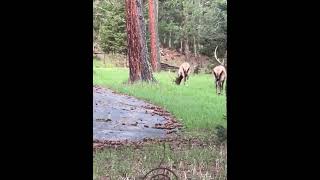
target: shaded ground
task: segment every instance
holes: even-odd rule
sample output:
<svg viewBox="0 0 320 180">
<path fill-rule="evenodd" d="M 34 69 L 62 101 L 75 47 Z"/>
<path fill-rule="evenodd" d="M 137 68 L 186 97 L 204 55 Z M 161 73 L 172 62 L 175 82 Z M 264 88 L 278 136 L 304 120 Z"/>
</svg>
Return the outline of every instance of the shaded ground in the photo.
<svg viewBox="0 0 320 180">
<path fill-rule="evenodd" d="M 172 137 L 172 133 L 177 132 L 178 128 L 181 126 L 168 112 L 161 108 L 129 96 L 116 93 L 108 89 L 95 86 L 93 89 L 93 113 L 93 138 L 94 142 L 112 141 L 116 142 L 131 141 L 140 141 L 146 139 L 162 139 Z"/>
</svg>

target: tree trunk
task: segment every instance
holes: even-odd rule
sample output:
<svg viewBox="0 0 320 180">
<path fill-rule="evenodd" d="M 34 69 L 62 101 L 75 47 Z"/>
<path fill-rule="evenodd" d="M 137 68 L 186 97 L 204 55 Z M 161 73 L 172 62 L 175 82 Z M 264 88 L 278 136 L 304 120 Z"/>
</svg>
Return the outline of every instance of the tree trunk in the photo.
<svg viewBox="0 0 320 180">
<path fill-rule="evenodd" d="M 197 55 L 197 48 L 196 45 L 197 47 L 196 40 L 195 36 L 193 36 L 193 37 L 193 41 L 194 51 L 194 55 L 196 59 Z"/>
<path fill-rule="evenodd" d="M 145 81 L 149 81 L 154 80 L 148 59 L 148 53 L 146 45 L 146 41 L 145 26 L 144 19 L 142 11 L 142 0 L 125 0 L 126 6 L 126 19 L 127 41 L 127 48 L 128 54 L 127 56 L 129 64 L 129 81 L 132 83 L 140 80 Z"/>
<path fill-rule="evenodd" d="M 155 22 L 156 30 L 157 46 L 157 60 L 159 67 L 159 72 L 161 69 L 161 63 L 160 56 L 161 58 L 160 53 L 160 41 L 158 28 L 159 26 L 158 27 L 159 15 L 159 4 L 158 0 L 155 0 L 156 12 L 155 11 L 156 17 L 155 15 L 156 24 Z"/>
<path fill-rule="evenodd" d="M 189 40 L 187 36 L 185 44 L 185 57 L 187 62 L 189 62 L 190 58 L 189 44 Z"/>
<path fill-rule="evenodd" d="M 183 42 L 184 41 L 180 40 L 180 53 L 182 53 L 183 47 Z"/>
<path fill-rule="evenodd" d="M 202 23 L 201 20 L 203 18 L 199 18 L 199 23 L 198 21 L 199 25 L 199 26 L 197 30 L 197 35 L 198 39 L 197 46 L 198 48 L 197 49 L 198 53 L 197 51 L 199 57 L 200 57 L 200 53 L 201 49 L 200 45 L 199 41 L 200 43 L 200 31 L 201 27 L 200 27 Z M 202 10 L 203 8 L 201 6 L 201 1 L 199 0 L 198 3 L 198 7 L 200 10 L 200 14 L 203 14 Z M 201 62 L 201 66 L 202 68 L 202 64 Z"/>
<path fill-rule="evenodd" d="M 149 25 L 150 37 L 151 55 L 151 62 L 153 71 L 158 71 L 160 68 L 160 64 L 158 60 L 159 56 L 158 44 L 157 40 L 158 40 L 157 30 L 156 13 L 156 0 L 149 0 Z"/>
<path fill-rule="evenodd" d="M 170 30 L 169 35 L 169 43 L 168 41 L 169 45 L 170 50 L 171 48 L 171 34 L 172 34 Z"/>
<path fill-rule="evenodd" d="M 151 66 L 149 61 L 148 50 L 146 40 L 146 28 L 144 19 L 143 12 L 142 0 L 136 0 L 137 6 L 138 15 L 137 19 L 139 23 L 140 27 L 140 42 L 141 51 L 140 52 L 141 56 L 140 60 L 141 72 L 141 77 L 143 81 L 155 81 L 154 77 L 153 76 Z"/>
<path fill-rule="evenodd" d="M 166 41 L 166 36 L 164 35 L 163 43 L 163 47 L 165 47 Z"/>
<path fill-rule="evenodd" d="M 224 58 L 224 64 L 226 68 L 227 65 L 227 49 L 224 56 L 225 60 Z"/>
</svg>

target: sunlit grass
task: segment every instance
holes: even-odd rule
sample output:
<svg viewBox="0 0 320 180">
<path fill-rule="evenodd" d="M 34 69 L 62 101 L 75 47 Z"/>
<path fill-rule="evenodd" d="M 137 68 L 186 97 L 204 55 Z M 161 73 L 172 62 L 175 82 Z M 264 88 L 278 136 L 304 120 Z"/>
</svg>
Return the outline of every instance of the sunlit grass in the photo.
<svg viewBox="0 0 320 180">
<path fill-rule="evenodd" d="M 113 90 L 140 98 L 161 106 L 165 108 L 179 119 L 180 119 L 184 126 L 187 130 L 212 129 L 217 125 L 222 125 L 226 128 L 226 120 L 223 118 L 226 113 L 226 95 L 220 96 L 216 95 L 216 91 L 214 86 L 214 82 L 212 76 L 207 74 L 192 75 L 187 82 L 187 86 L 182 85 L 178 86 L 172 82 L 176 73 L 162 72 L 153 74 L 159 83 L 154 84 L 138 83 L 133 85 L 127 84 L 129 75 L 128 69 L 124 68 L 94 68 L 94 72 L 93 81 L 94 85 L 99 85 L 113 89 Z"/>
</svg>

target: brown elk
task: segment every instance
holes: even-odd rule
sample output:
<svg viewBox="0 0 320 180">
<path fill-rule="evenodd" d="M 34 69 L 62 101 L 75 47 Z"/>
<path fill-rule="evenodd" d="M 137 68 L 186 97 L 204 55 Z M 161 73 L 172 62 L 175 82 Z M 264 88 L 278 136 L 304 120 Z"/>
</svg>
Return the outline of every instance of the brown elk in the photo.
<svg viewBox="0 0 320 180">
<path fill-rule="evenodd" d="M 218 47 L 219 46 L 217 46 L 214 53 L 215 57 L 216 60 L 218 61 L 220 65 L 219 65 L 215 67 L 214 66 L 213 72 L 215 80 L 216 91 L 218 95 L 221 94 L 221 93 L 223 90 L 224 83 L 227 77 L 227 75 L 225 66 L 224 62 L 225 64 L 224 58 L 222 63 L 217 56 L 216 52 Z"/>
<path fill-rule="evenodd" d="M 181 64 L 178 71 L 178 77 L 176 77 L 175 83 L 178 85 L 180 85 L 181 81 L 184 80 L 184 85 L 186 81 L 187 80 L 189 79 L 190 69 L 190 64 L 186 62 L 185 62 Z"/>
</svg>

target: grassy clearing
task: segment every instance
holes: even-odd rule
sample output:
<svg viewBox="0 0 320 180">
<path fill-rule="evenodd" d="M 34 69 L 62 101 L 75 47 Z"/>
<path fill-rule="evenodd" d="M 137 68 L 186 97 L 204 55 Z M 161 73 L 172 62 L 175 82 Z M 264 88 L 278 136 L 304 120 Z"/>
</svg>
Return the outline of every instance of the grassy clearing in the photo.
<svg viewBox="0 0 320 180">
<path fill-rule="evenodd" d="M 161 106 L 165 108 L 179 119 L 181 119 L 181 121 L 187 130 L 204 129 L 211 129 L 218 125 L 226 126 L 226 122 L 223 117 L 226 115 L 226 96 L 217 96 L 215 92 L 214 82 L 210 75 L 204 74 L 191 76 L 187 82 L 187 86 L 182 85 L 180 86 L 175 85 L 172 81 L 175 76 L 175 73 L 163 72 L 153 74 L 159 82 L 158 84 L 152 84 L 138 83 L 134 85 L 130 85 L 126 84 L 128 77 L 128 70 L 124 68 L 94 68 L 94 72 L 93 83 L 96 85 L 101 85 L 112 89 L 118 92 L 120 92 L 140 98 Z"/>
<path fill-rule="evenodd" d="M 191 76 L 186 86 L 177 86 L 172 81 L 176 73 L 163 72 L 154 74 L 159 83 L 153 84 L 138 83 L 133 85 L 126 84 L 129 75 L 127 68 L 116 68 L 111 65 L 107 69 L 101 61 L 94 61 L 94 74 L 93 79 L 94 85 L 99 85 L 130 95 L 143 99 L 165 108 L 179 119 L 186 128 L 182 138 L 191 139 L 195 138 L 206 146 L 200 146 L 196 144 L 190 146 L 179 142 L 168 143 L 165 150 L 165 157 L 162 165 L 169 168 L 175 172 L 180 179 L 226 179 L 227 159 L 226 157 L 227 149 L 225 145 L 216 143 L 216 136 L 212 134 L 215 126 L 220 125 L 226 127 L 227 123 L 223 116 L 226 115 L 226 96 L 216 96 L 213 80 L 211 76 L 203 74 Z M 150 144 L 139 148 L 127 147 L 119 149 L 109 148 L 94 153 L 93 166 L 93 179 L 138 179 L 152 169 L 158 167 L 163 157 L 163 148 L 162 144 Z"/>
<path fill-rule="evenodd" d="M 126 67 L 124 66 L 128 63 L 124 63 L 127 62 L 124 60 L 126 57 L 122 55 L 116 54 L 108 54 L 102 55 L 104 54 L 99 54 L 99 57 L 93 57 L 94 61 L 93 62 L 93 67 L 101 68 L 105 68 L 122 67 Z"/>
<path fill-rule="evenodd" d="M 115 67 L 115 65 L 111 63 L 110 64 L 107 60 L 106 64 L 104 64 L 103 60 L 99 60 L 95 59 L 93 62 L 93 65 L 94 69 L 97 68 L 111 68 Z"/>
</svg>

